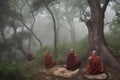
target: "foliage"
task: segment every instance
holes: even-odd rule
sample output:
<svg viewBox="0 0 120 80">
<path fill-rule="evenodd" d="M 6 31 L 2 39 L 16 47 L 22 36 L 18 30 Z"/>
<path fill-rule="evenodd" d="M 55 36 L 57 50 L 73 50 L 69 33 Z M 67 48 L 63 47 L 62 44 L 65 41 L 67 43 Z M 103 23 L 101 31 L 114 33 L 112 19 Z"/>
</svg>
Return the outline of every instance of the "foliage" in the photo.
<svg viewBox="0 0 120 80">
<path fill-rule="evenodd" d="M 9 64 L 11 63 L 7 64 L 4 63 L 0 64 L 0 80 L 33 80 L 33 75 L 32 77 L 33 71 L 35 71 L 36 67 L 38 66 L 37 62 L 32 62 L 34 63 L 30 62 L 25 62 L 21 64 L 15 63 L 17 62 L 12 62 L 13 63 Z"/>
<path fill-rule="evenodd" d="M 78 51 L 81 55 L 81 57 L 87 53 L 88 45 L 88 36 L 85 36 L 84 38 L 80 40 L 76 47 L 77 47 Z"/>
<path fill-rule="evenodd" d="M 11 50 L 11 48 L 12 44 L 8 42 L 0 42 L 0 51 L 7 51 Z"/>
<path fill-rule="evenodd" d="M 20 65 L 18 65 L 18 64 L 14 62 L 10 64 L 0 64 L 0 79 L 3 80 L 23 80 L 23 78 L 24 78 L 22 73 L 22 69 L 20 69 Z"/>
<path fill-rule="evenodd" d="M 37 10 L 45 5 L 44 4 L 44 2 L 47 6 L 48 5 L 53 2 L 57 0 L 34 0 L 33 3 L 33 10 Z"/>
<path fill-rule="evenodd" d="M 114 56 L 115 55 L 120 55 L 120 41 L 119 43 L 120 39 L 120 36 L 115 34 L 109 33 L 105 35 L 105 37 L 108 43 L 108 45 L 111 50 Z"/>
<path fill-rule="evenodd" d="M 111 32 L 112 33 L 118 35 L 120 34 L 120 26 L 119 28 L 120 24 L 120 5 L 115 5 L 115 3 L 112 7 L 112 8 L 116 13 L 115 17 L 113 19 L 112 24 L 111 22 L 109 28 Z"/>
<path fill-rule="evenodd" d="M 108 43 L 109 48 L 110 48 L 114 55 L 120 55 L 120 44 L 119 43 L 120 39 L 120 35 L 119 37 L 120 33 L 120 5 L 113 5 L 112 7 L 113 9 L 116 13 L 115 17 L 113 19 L 112 23 L 110 23 L 109 27 L 110 33 L 106 34 L 106 39 Z"/>
<path fill-rule="evenodd" d="M 11 53 L 13 48 L 17 49 L 15 50 L 19 50 L 24 54 L 26 54 L 24 49 L 22 48 L 24 48 L 28 45 L 24 46 L 22 45 L 25 44 L 25 41 L 23 43 L 23 40 L 25 40 L 27 41 L 32 35 L 32 33 L 31 32 L 24 29 L 24 27 L 25 27 L 21 21 L 23 21 L 26 25 L 27 23 L 26 21 L 25 23 L 26 17 L 23 15 L 27 13 L 24 12 L 27 12 L 27 11 L 25 4 L 28 4 L 23 0 L 19 0 L 21 1 L 15 0 L 3 0 L 1 1 L 0 2 L 0 18 L 1 16 L 0 21 L 0 44 L 1 50 L 0 48 L 1 55 L 4 54 L 4 51 L 8 51 L 10 55 Z M 26 10 L 25 11 L 23 10 L 26 9 Z M 2 57 L 2 56 L 0 57 L 1 59 Z M 30 12 L 29 13 L 30 15 Z"/>
<path fill-rule="evenodd" d="M 113 21 L 109 27 L 109 28 L 111 32 L 112 33 L 118 35 L 120 35 L 120 26 L 119 28 L 120 24 L 120 13 L 118 12 L 116 12 L 116 16 L 113 20 Z"/>
</svg>

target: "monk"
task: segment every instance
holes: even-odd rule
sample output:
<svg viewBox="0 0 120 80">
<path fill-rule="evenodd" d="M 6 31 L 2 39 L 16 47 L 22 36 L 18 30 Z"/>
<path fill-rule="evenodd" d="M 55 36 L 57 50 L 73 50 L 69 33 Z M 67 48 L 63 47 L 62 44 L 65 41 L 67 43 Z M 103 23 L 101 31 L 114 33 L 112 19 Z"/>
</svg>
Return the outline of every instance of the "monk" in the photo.
<svg viewBox="0 0 120 80">
<path fill-rule="evenodd" d="M 77 56 L 74 50 L 75 49 L 70 49 L 70 52 L 67 58 L 66 66 L 67 70 L 69 70 L 73 71 L 79 68 L 81 64 L 81 63 L 82 62 L 78 61 Z"/>
<path fill-rule="evenodd" d="M 95 74 L 99 74 L 104 72 L 105 70 L 105 68 L 103 64 L 102 65 L 101 57 L 97 55 L 96 51 L 94 50 L 93 49 L 92 54 L 89 58 L 87 69 L 86 72 L 87 70 L 87 74 L 92 74 L 90 75 Z"/>
<path fill-rule="evenodd" d="M 29 52 L 27 56 L 28 61 L 31 61 L 35 59 L 35 56 L 34 58 L 31 52 Z"/>
<path fill-rule="evenodd" d="M 47 49 L 45 56 L 44 60 L 45 58 L 44 62 L 45 64 L 45 68 L 50 68 L 56 65 L 56 61 L 54 61 L 52 60 L 52 56 L 48 50 Z"/>
</svg>

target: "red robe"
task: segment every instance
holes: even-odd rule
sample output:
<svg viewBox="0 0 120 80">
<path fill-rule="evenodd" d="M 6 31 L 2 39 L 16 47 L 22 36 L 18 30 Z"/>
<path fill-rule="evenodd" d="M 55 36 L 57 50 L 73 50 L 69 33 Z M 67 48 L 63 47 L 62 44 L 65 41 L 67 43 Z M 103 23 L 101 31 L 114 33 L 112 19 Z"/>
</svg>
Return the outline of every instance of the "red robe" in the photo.
<svg viewBox="0 0 120 80">
<path fill-rule="evenodd" d="M 89 59 L 89 63 L 87 67 L 87 74 L 98 74 L 104 72 L 105 69 L 103 64 L 101 62 L 101 58 L 98 56 L 96 55 L 92 55 L 94 56 L 90 56 Z"/>
<path fill-rule="evenodd" d="M 81 62 L 78 61 L 77 57 L 74 53 L 70 53 L 67 58 L 66 66 L 68 67 L 65 67 L 69 70 L 75 70 L 80 67 L 81 63 Z"/>
<path fill-rule="evenodd" d="M 50 68 L 56 65 L 56 62 L 52 60 L 52 55 L 51 57 L 50 53 L 46 53 L 44 63 L 45 63 L 45 67 L 48 68 Z"/>
</svg>

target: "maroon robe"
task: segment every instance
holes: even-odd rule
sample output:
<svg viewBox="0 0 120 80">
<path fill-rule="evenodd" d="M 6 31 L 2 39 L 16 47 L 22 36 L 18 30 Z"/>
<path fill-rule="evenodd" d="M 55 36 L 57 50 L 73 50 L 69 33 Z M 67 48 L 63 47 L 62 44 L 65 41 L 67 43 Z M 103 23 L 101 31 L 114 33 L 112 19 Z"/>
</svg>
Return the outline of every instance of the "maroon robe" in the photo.
<svg viewBox="0 0 120 80">
<path fill-rule="evenodd" d="M 80 67 L 81 63 L 81 62 L 78 61 L 77 57 L 74 52 L 73 52 L 69 54 L 67 58 L 66 67 L 68 70 L 73 70 L 71 71 L 75 70 Z"/>
<path fill-rule="evenodd" d="M 35 57 L 33 57 L 33 56 L 30 52 L 27 56 L 28 61 L 31 61 L 35 59 Z"/>
</svg>

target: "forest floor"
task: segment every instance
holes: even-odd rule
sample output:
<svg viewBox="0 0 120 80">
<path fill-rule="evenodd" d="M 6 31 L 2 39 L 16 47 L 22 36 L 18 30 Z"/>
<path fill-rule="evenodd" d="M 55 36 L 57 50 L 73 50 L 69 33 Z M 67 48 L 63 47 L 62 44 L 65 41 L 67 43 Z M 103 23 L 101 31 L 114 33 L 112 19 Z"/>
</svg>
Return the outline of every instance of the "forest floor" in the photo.
<svg viewBox="0 0 120 80">
<path fill-rule="evenodd" d="M 49 71 L 43 71 L 43 68 L 39 67 L 36 67 L 36 71 L 35 71 L 32 73 L 33 77 L 32 75 L 33 80 L 97 80 L 95 79 L 88 79 L 84 76 L 85 74 L 84 69 L 86 68 L 82 67 L 80 68 L 80 72 L 78 74 L 71 78 L 68 78 L 58 77 L 50 74 Z M 105 80 L 120 80 L 120 71 L 114 71 L 116 70 L 109 68 L 111 67 L 107 67 L 106 69 L 107 79 Z M 120 63 L 120 57 L 119 57 L 117 58 L 116 58 L 119 63 Z"/>
</svg>

